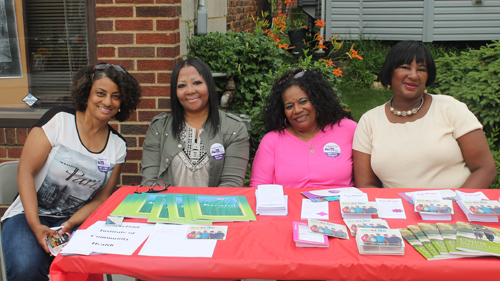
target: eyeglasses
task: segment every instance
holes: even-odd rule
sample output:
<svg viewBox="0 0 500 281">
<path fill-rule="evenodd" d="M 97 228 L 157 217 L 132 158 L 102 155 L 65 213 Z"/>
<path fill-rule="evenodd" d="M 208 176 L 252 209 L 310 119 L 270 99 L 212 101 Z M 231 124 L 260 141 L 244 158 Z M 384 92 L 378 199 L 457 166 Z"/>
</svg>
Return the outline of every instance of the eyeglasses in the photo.
<svg viewBox="0 0 500 281">
<path fill-rule="evenodd" d="M 126 73 L 126 71 L 122 66 L 113 64 L 103 63 L 99 63 L 95 66 L 94 67 L 94 73 L 97 70 L 102 70 L 107 69 L 111 67 L 112 67 L 116 70 L 120 72 Z"/>
<path fill-rule="evenodd" d="M 143 184 L 138 185 L 136 191 L 134 191 L 135 194 L 148 193 L 156 193 L 168 190 L 168 188 L 170 185 L 171 184 L 167 185 L 163 182 L 157 182 L 153 183 L 154 184 L 150 186 L 146 185 L 141 185 Z"/>
<path fill-rule="evenodd" d="M 281 76 L 278 80 L 278 83 L 279 85 L 283 83 L 289 79 L 291 77 L 293 77 L 295 79 L 299 79 L 305 75 L 306 70 L 302 69 L 303 68 L 299 68 L 295 70 L 290 74 L 286 73 Z"/>
</svg>

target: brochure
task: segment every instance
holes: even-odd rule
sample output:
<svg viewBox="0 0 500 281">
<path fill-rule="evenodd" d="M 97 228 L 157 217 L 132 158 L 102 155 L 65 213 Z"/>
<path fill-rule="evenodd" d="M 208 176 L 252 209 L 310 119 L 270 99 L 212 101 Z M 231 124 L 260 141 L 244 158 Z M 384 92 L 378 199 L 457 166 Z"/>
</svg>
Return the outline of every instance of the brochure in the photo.
<svg viewBox="0 0 500 281">
<path fill-rule="evenodd" d="M 420 213 L 423 220 L 451 220 L 451 214 L 453 214 L 453 205 L 451 200 L 427 199 L 415 199 L 414 202 L 414 211 Z"/>
<path fill-rule="evenodd" d="M 419 226 L 415 225 L 408 225 L 407 227 L 413 234 L 423 245 L 435 258 L 442 257 L 426 235 L 422 231 Z"/>
<path fill-rule="evenodd" d="M 356 230 L 362 228 L 389 229 L 388 223 L 385 220 L 381 219 L 343 219 L 346 224 L 352 236 L 356 236 Z"/>
<path fill-rule="evenodd" d="M 464 213 L 467 217 L 469 221 L 490 222 L 498 222 L 498 216 L 500 213 L 500 202 L 492 200 L 459 200 L 458 203 Z"/>
<path fill-rule="evenodd" d="M 309 199 L 302 199 L 301 215 L 301 219 L 305 220 L 310 219 L 315 219 L 328 220 L 329 218 L 329 207 L 328 202 L 314 202 Z"/>
<path fill-rule="evenodd" d="M 349 239 L 346 226 L 339 224 L 332 223 L 313 219 L 309 219 L 308 221 L 308 225 L 311 231 L 314 232 L 326 235 L 331 237 L 335 237 L 345 239 Z"/>
<path fill-rule="evenodd" d="M 443 238 L 449 253 L 452 254 L 465 256 L 469 257 L 472 256 L 476 256 L 475 254 L 473 255 L 465 251 L 459 250 L 456 248 L 456 224 L 448 223 L 436 223 L 440 233 Z"/>
<path fill-rule="evenodd" d="M 404 255 L 404 245 L 401 234 L 398 229 L 372 229 L 363 228 L 357 230 L 356 237 L 356 241 L 360 255 Z"/>
<path fill-rule="evenodd" d="M 293 238 L 296 243 L 296 247 L 329 247 L 329 242 L 327 236 L 319 233 L 311 232 L 307 224 L 308 223 L 293 221 Z"/>
<path fill-rule="evenodd" d="M 399 230 L 403 238 L 425 258 L 428 260 L 432 260 L 435 259 L 433 255 L 413 234 L 408 228 L 399 228 Z"/>
<path fill-rule="evenodd" d="M 313 202 L 330 201 L 338 201 L 339 199 L 340 194 L 347 193 L 363 193 L 362 191 L 354 187 L 347 187 L 343 188 L 325 189 L 319 190 L 303 192 L 300 193 L 309 199 Z"/>
<path fill-rule="evenodd" d="M 473 253 L 488 254 L 486 255 L 500 256 L 500 238 L 498 237 L 500 234 L 500 229 L 464 222 L 457 222 L 457 230 L 456 245 L 457 249 Z"/>
<path fill-rule="evenodd" d="M 70 239 L 71 235 L 72 234 L 64 233 L 59 235 L 59 237 L 55 237 L 51 235 L 46 236 L 46 242 L 49 249 L 52 255 L 57 256 L 62 249 L 66 246 Z M 54 227 L 50 229 L 52 229 L 56 231 L 58 231 L 62 229 L 62 227 Z"/>
<path fill-rule="evenodd" d="M 202 195 L 190 194 L 188 196 L 189 204 L 193 220 L 210 220 L 215 222 L 234 221 L 246 221 L 257 220 L 245 196 Z"/>
<path fill-rule="evenodd" d="M 207 239 L 226 240 L 228 226 L 189 226 L 188 230 L 186 234 L 186 239 Z"/>
<path fill-rule="evenodd" d="M 341 200 L 340 205 L 342 217 L 345 219 L 370 219 L 372 214 L 378 214 L 378 207 L 376 202 L 342 202 Z"/>
<path fill-rule="evenodd" d="M 406 219 L 406 216 L 403 204 L 402 205 L 402 200 L 399 198 L 389 199 L 377 198 L 375 199 L 379 209 L 378 216 L 380 218 L 389 218 L 402 219 Z"/>
<path fill-rule="evenodd" d="M 445 255 L 449 254 L 448 248 L 446 246 L 444 239 L 438 229 L 436 224 L 426 223 L 417 223 L 420 228 L 425 234 L 429 239 L 436 249 L 441 255 Z"/>
</svg>

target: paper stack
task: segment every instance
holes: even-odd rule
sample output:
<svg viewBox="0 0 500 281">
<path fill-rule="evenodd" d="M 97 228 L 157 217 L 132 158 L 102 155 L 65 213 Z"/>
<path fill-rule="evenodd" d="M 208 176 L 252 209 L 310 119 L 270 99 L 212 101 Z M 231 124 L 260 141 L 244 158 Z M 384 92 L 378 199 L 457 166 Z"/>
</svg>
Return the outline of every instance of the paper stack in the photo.
<svg viewBox="0 0 500 281">
<path fill-rule="evenodd" d="M 401 234 L 398 229 L 370 229 L 363 228 L 357 229 L 356 236 L 356 241 L 360 255 L 404 255 L 404 249 L 405 245 L 403 242 Z"/>
<path fill-rule="evenodd" d="M 460 207 L 464 213 L 467 217 L 469 221 L 488 222 L 498 222 L 498 214 L 500 214 L 500 203 L 497 201 L 491 201 L 485 196 L 483 192 L 466 193 L 464 192 L 456 191 L 457 198 L 457 202 Z"/>
<path fill-rule="evenodd" d="M 293 221 L 293 238 L 296 244 L 296 247 L 329 247 L 329 242 L 327 236 L 319 233 L 312 232 L 309 227 L 307 223 Z"/>
<path fill-rule="evenodd" d="M 280 185 L 259 185 L 255 192 L 256 196 L 256 213 L 260 215 L 277 216 L 286 216 L 288 213 L 288 196 L 283 194 L 283 187 Z"/>
<path fill-rule="evenodd" d="M 451 214 L 454 214 L 452 200 L 428 199 L 414 199 L 414 211 L 420 213 L 422 220 L 451 220 Z"/>
</svg>

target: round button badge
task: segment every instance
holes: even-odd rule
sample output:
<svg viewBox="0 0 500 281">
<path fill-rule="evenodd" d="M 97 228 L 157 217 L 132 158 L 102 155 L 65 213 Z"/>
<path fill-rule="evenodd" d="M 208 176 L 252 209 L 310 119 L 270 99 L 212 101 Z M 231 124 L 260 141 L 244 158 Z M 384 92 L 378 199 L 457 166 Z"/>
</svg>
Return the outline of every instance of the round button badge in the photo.
<svg viewBox="0 0 500 281">
<path fill-rule="evenodd" d="M 104 173 L 108 172 L 110 168 L 110 164 L 109 160 L 105 157 L 99 157 L 97 160 L 97 166 L 99 171 L 103 173 Z"/>
<path fill-rule="evenodd" d="M 215 143 L 211 146 L 210 151 L 211 155 L 215 160 L 219 161 L 223 158 L 225 154 L 225 150 L 222 144 L 218 143 Z"/>
<path fill-rule="evenodd" d="M 332 142 L 325 144 L 323 150 L 326 155 L 332 158 L 336 158 L 337 157 L 341 154 L 341 150 L 339 146 L 335 143 L 330 143 Z"/>
</svg>

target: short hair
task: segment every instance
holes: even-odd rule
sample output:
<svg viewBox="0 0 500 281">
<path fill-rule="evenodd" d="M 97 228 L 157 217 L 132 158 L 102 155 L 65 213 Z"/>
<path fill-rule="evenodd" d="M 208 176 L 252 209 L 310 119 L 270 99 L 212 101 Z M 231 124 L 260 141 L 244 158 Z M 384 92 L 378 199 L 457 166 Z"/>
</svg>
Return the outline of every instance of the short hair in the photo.
<svg viewBox="0 0 500 281">
<path fill-rule="evenodd" d="M 341 107 L 339 98 L 333 90 L 333 86 L 328 80 L 327 76 L 319 70 L 315 69 L 307 69 L 302 77 L 298 78 L 293 77 L 293 71 L 289 71 L 284 75 L 288 75 L 288 78 L 282 78 L 276 79 L 272 88 L 270 96 L 267 101 L 264 110 L 264 124 L 267 132 L 276 131 L 283 132 L 285 128 L 284 121 L 286 118 L 284 107 L 283 96 L 284 92 L 292 86 L 299 86 L 307 95 L 311 103 L 314 107 L 318 115 L 317 118 L 318 125 L 322 131 L 329 123 L 332 127 L 336 123 L 340 123 L 341 119 L 347 118 L 352 119 L 351 114 L 347 112 Z"/>
<path fill-rule="evenodd" d="M 71 87 L 71 94 L 73 101 L 73 105 L 76 110 L 84 112 L 87 107 L 87 102 L 89 98 L 90 92 L 94 82 L 104 77 L 107 77 L 117 85 L 120 91 L 121 96 L 120 111 L 113 117 L 120 122 L 127 120 L 131 113 L 136 110 L 141 98 L 141 87 L 137 80 L 123 68 L 124 72 L 119 71 L 111 66 L 107 68 L 95 70 L 93 65 L 92 65 L 81 68 L 75 75 Z"/>
<path fill-rule="evenodd" d="M 218 111 L 219 98 L 216 89 L 216 85 L 209 67 L 204 62 L 197 58 L 191 57 L 178 63 L 174 68 L 172 72 L 170 87 L 171 95 L 170 93 L 171 104 L 172 126 L 172 133 L 177 137 L 185 126 L 184 109 L 177 96 L 177 86 L 179 73 L 182 68 L 192 66 L 201 74 L 207 86 L 209 96 L 208 100 L 209 106 L 209 113 L 207 119 L 207 123 L 212 129 L 212 136 L 214 136 L 219 129 L 219 123 L 220 123 Z"/>
<path fill-rule="evenodd" d="M 436 67 L 432 55 L 426 45 L 421 42 L 413 41 L 407 40 L 409 41 L 401 41 L 392 47 L 387 55 L 380 74 L 380 79 L 383 86 L 391 85 L 392 76 L 393 76 L 394 69 L 404 64 L 411 64 L 415 58 L 417 63 L 425 63 L 427 67 L 428 79 L 427 77 L 426 86 L 430 86 L 434 83 L 436 76 Z"/>
</svg>

